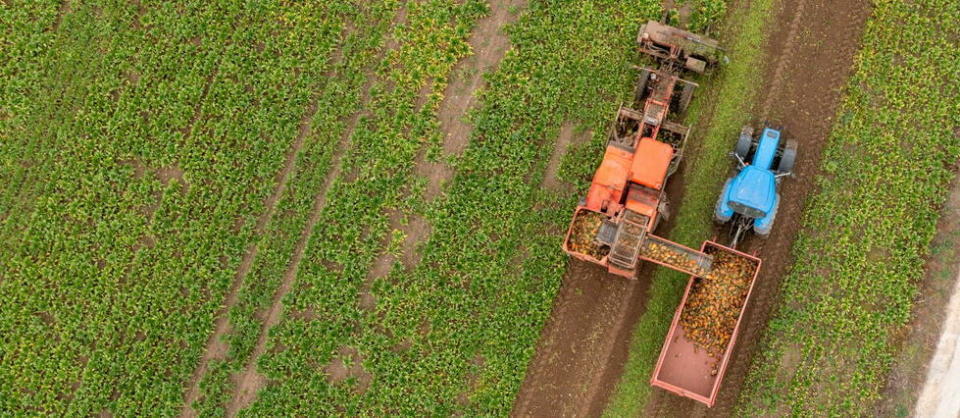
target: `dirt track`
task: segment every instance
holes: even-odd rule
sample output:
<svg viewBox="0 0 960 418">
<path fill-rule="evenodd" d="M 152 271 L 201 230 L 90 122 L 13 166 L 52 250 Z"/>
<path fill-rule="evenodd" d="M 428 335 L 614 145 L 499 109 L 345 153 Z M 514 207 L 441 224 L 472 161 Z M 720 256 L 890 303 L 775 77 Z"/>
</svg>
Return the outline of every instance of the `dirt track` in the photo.
<svg viewBox="0 0 960 418">
<path fill-rule="evenodd" d="M 794 178 L 784 181 L 780 213 L 774 236 L 765 242 L 745 242 L 745 249 L 750 252 L 757 251 L 764 260 L 764 266 L 745 317 L 744 326 L 716 406 L 709 410 L 699 404 L 655 389 L 645 415 L 730 415 L 746 375 L 756 343 L 777 299 L 781 280 L 792 260 L 790 250 L 800 225 L 800 216 L 807 197 L 813 192 L 823 147 L 832 126 L 841 91 L 851 73 L 853 58 L 858 49 L 863 26 L 871 10 L 866 0 L 802 0 L 783 0 L 776 11 L 765 55 L 764 83 L 753 111 L 760 123 L 765 119 L 783 125 L 786 136 L 797 139 L 801 147 Z M 646 289 L 652 269 L 642 270 L 636 284 L 608 277 L 598 269 L 585 270 L 579 263 L 571 263 L 550 319 L 545 329 L 514 410 L 514 415 L 593 416 L 601 412 L 622 371 L 624 356 L 629 346 L 633 325 L 642 313 Z M 671 184 L 682 183 L 682 179 L 674 179 Z"/>
</svg>

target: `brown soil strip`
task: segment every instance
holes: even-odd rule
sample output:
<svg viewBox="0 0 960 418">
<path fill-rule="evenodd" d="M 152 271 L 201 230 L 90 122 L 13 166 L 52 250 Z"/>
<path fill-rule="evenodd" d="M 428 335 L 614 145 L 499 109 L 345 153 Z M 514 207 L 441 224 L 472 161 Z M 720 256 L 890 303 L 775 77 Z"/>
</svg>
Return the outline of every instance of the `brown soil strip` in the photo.
<svg viewBox="0 0 960 418">
<path fill-rule="evenodd" d="M 418 264 L 420 260 L 420 255 L 418 251 L 418 247 L 430 234 L 432 227 L 422 216 L 414 216 L 403 229 L 406 234 L 406 238 L 403 243 L 401 260 L 406 268 L 412 268 Z"/>
<path fill-rule="evenodd" d="M 271 305 L 265 315 L 265 320 L 253 352 L 244 371 L 237 379 L 237 384 L 231 401 L 227 406 L 226 413 L 228 417 L 236 416 L 238 411 L 250 405 L 255 398 L 257 391 L 265 385 L 266 380 L 257 370 L 257 361 L 266 349 L 266 342 L 269 330 L 279 322 L 282 311 L 282 299 L 290 290 L 296 277 L 299 265 L 303 258 L 308 241 L 326 203 L 327 192 L 335 180 L 339 177 L 342 170 L 342 161 L 351 136 L 363 112 L 358 112 L 352 118 L 341 138 L 331 162 L 332 169 L 327 175 L 323 184 L 315 199 L 314 205 L 307 223 L 303 230 L 295 248 L 294 253 L 289 266 L 284 274 L 281 284 L 273 295 Z M 368 82 L 364 89 L 364 103 L 369 102 L 369 89 L 373 83 Z"/>
<path fill-rule="evenodd" d="M 266 385 L 267 381 L 257 370 L 257 362 L 265 351 L 269 330 L 279 322 L 282 312 L 282 299 L 291 289 L 295 281 L 299 265 L 303 258 L 311 235 L 326 204 L 327 193 L 337 178 L 341 177 L 343 158 L 349 146 L 350 140 L 360 119 L 366 112 L 366 107 L 371 101 L 371 91 L 375 78 L 372 71 L 368 75 L 368 80 L 362 88 L 361 110 L 353 115 L 347 125 L 335 149 L 331 162 L 331 168 L 316 196 L 310 216 L 295 247 L 293 255 L 280 285 L 272 297 L 271 305 L 265 314 L 265 319 L 253 351 L 242 373 L 236 376 L 236 383 L 231 400 L 226 406 L 226 416 L 231 417 L 236 416 L 238 412 L 252 404 L 259 390 Z M 406 21 L 407 8 L 405 3 L 399 10 L 392 23 L 392 28 Z M 381 59 L 390 50 L 398 48 L 399 44 L 393 37 L 389 37 L 379 55 Z"/>
<path fill-rule="evenodd" d="M 912 318 L 900 339 L 900 353 L 890 372 L 882 397 L 876 408 L 875 416 L 906 416 L 912 411 L 917 416 L 923 416 L 914 407 L 926 382 L 925 378 L 949 313 L 947 309 L 960 269 L 960 202 L 960 180 L 955 180 L 939 221 L 936 234 L 931 244 L 931 252 L 920 287 L 919 296 L 914 305 Z"/>
<path fill-rule="evenodd" d="M 584 143 L 591 138 L 593 132 L 576 133 L 575 124 L 567 122 L 561 128 L 560 133 L 553 152 L 547 166 L 543 182 L 545 188 L 552 190 L 560 190 L 568 186 L 557 177 L 563 158 L 571 145 Z"/>
<path fill-rule="evenodd" d="M 519 393 L 511 415 L 517 417 L 560 416 L 586 416 L 591 406 L 591 402 L 600 386 L 608 360 L 615 349 L 613 335 L 629 332 L 630 326 L 624 313 L 640 302 L 650 282 L 637 282 L 609 274 L 602 267 L 575 260 L 571 260 L 560 291 L 555 301 L 551 316 L 542 331 L 536 354 L 528 367 L 527 375 Z"/>
<path fill-rule="evenodd" d="M 63 18 L 65 14 L 72 12 L 71 5 L 71 0 L 63 0 L 59 8 L 56 16 L 51 26 L 51 31 L 56 32 L 59 28 Z"/>
<path fill-rule="evenodd" d="M 443 155 L 450 156 L 460 154 L 467 146 L 473 127 L 463 120 L 467 112 L 475 103 L 475 93 L 484 86 L 483 75 L 495 69 L 510 46 L 509 38 L 503 31 L 504 26 L 514 21 L 515 17 L 510 11 L 526 5 L 526 0 L 493 0 L 490 5 L 491 11 L 487 17 L 478 21 L 468 40 L 475 53 L 461 62 L 454 68 L 451 82 L 446 86 L 438 114 L 441 128 L 446 134 L 442 143 Z M 419 246 L 431 233 L 432 227 L 422 216 L 413 216 L 407 224 L 401 226 L 398 218 L 392 221 L 393 228 L 401 230 L 406 236 L 402 246 L 400 259 L 406 268 L 412 268 L 420 262 Z M 416 174 L 427 178 L 427 184 L 423 199 L 430 201 L 438 196 L 444 184 L 452 178 L 454 170 L 445 163 L 427 161 L 424 149 L 416 159 Z M 370 307 L 376 299 L 370 292 L 373 281 L 388 274 L 395 258 L 388 254 L 383 254 L 374 262 L 374 268 L 368 276 L 361 292 L 361 307 Z M 422 106 L 430 91 L 431 82 L 421 90 L 417 107 Z"/>
<path fill-rule="evenodd" d="M 387 276 L 391 271 L 396 258 L 393 254 L 385 252 L 377 256 L 361 287 L 358 305 L 362 310 L 373 311 L 376 306 L 376 297 L 372 292 L 373 285 L 376 280 Z M 399 211 L 395 211 L 391 216 L 390 222 L 391 230 L 401 229 L 401 223 L 402 215 Z M 387 248 L 392 237 L 392 233 L 388 233 L 384 240 L 383 247 Z"/>
<path fill-rule="evenodd" d="M 247 248 L 243 256 L 238 270 L 233 282 L 230 287 L 223 307 L 217 312 L 214 331 L 208 340 L 205 350 L 189 382 L 185 397 L 181 416 L 190 417 L 197 416 L 192 406 L 199 396 L 199 385 L 209 366 L 210 361 L 225 358 L 228 348 L 222 337 L 231 331 L 227 313 L 237 302 L 239 289 L 251 269 L 258 250 L 256 243 L 251 243 Z M 313 98 L 300 121 L 298 134 L 286 155 L 283 167 L 277 174 L 275 188 L 265 201 L 265 209 L 257 219 L 255 226 L 255 232 L 257 236 L 261 235 L 266 225 L 272 217 L 277 203 L 284 190 L 294 168 L 297 155 L 302 148 L 310 129 L 310 122 L 318 109 L 316 98 Z"/>
<path fill-rule="evenodd" d="M 496 68 L 510 46 L 509 38 L 503 31 L 503 27 L 515 20 L 515 16 L 510 12 L 525 6 L 527 0 L 491 0 L 491 14 L 479 21 L 468 39 L 469 44 L 473 47 L 474 54 L 461 62 L 453 71 L 454 75 L 444 92 L 444 99 L 440 106 L 438 115 L 442 129 L 446 134 L 442 146 L 445 155 L 458 155 L 467 147 L 472 128 L 464 119 L 467 112 L 475 103 L 476 97 L 475 92 L 484 86 L 483 75 Z M 428 181 L 425 197 L 428 201 L 439 195 L 443 183 L 452 177 L 454 171 L 443 163 L 429 163 L 420 158 L 417 165 L 417 174 L 427 177 Z"/>
<path fill-rule="evenodd" d="M 223 307 L 217 312 L 214 332 L 208 340 L 204 353 L 190 380 L 181 416 L 190 417 L 197 416 L 191 406 L 197 399 L 199 395 L 199 384 L 208 369 L 210 361 L 225 358 L 228 347 L 223 338 L 230 330 L 230 326 L 227 313 L 237 302 L 239 289 L 251 269 L 258 250 L 256 243 L 252 243 L 247 247 L 234 280 L 229 290 Z M 273 191 L 265 202 L 265 209 L 258 218 L 255 227 L 255 233 L 259 236 L 271 218 L 280 196 L 285 188 L 295 164 L 296 156 L 302 148 L 305 138 L 309 132 L 310 121 L 317 111 L 317 102 L 313 100 L 301 120 L 299 133 L 287 154 L 283 167 L 277 176 L 277 182 Z"/>
<path fill-rule="evenodd" d="M 802 19 L 805 1 L 800 1 L 796 3 L 796 8 L 793 12 L 793 17 L 790 23 L 788 31 L 774 70 L 769 79 L 769 87 L 765 96 L 766 96 L 760 109 L 761 118 L 766 118 L 771 108 L 772 100 L 781 98 L 779 94 L 783 87 L 786 65 L 791 62 L 791 56 L 797 45 L 801 40 L 797 38 L 797 32 L 800 27 L 800 23 Z"/>
<path fill-rule="evenodd" d="M 236 416 L 238 411 L 250 405 L 255 398 L 257 391 L 265 385 L 266 380 L 257 370 L 257 361 L 265 351 L 268 331 L 279 322 L 282 311 L 282 298 L 289 292 L 296 278 L 299 265 L 303 258 L 312 232 L 326 203 L 327 192 L 333 183 L 335 179 L 339 177 L 342 169 L 342 160 L 349 142 L 350 137 L 360 116 L 359 112 L 354 116 L 336 148 L 331 164 L 332 168 L 326 177 L 324 183 L 316 197 L 309 219 L 297 243 L 289 266 L 284 274 L 281 284 L 273 295 L 270 308 L 266 312 L 263 326 L 260 332 L 254 349 L 244 371 L 238 378 L 232 401 L 227 405 L 226 412 L 227 417 Z"/>
<path fill-rule="evenodd" d="M 182 128 L 181 132 L 184 137 L 189 137 L 192 135 L 194 126 L 199 119 L 201 115 L 202 106 L 205 101 L 210 89 L 214 83 L 219 72 L 219 62 L 208 76 L 206 80 L 200 96 L 195 106 L 193 115 L 187 125 Z"/>
</svg>

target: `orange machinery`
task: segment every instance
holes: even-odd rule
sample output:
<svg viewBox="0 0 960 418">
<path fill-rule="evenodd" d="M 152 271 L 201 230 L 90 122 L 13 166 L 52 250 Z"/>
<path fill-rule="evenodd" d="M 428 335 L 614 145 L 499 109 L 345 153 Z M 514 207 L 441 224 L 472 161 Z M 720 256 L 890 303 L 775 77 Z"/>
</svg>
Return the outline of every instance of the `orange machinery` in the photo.
<svg viewBox="0 0 960 418">
<path fill-rule="evenodd" d="M 651 234 L 661 219 L 668 216 L 665 188 L 669 176 L 675 172 L 681 160 L 689 128 L 668 119 L 670 115 L 682 113 L 688 105 L 696 84 L 678 77 L 677 73 L 685 71 L 702 72 L 717 61 L 705 51 L 716 42 L 655 22 L 649 22 L 641 28 L 638 43 L 641 51 L 659 60 L 662 66 L 659 70 L 641 69 L 635 99 L 642 111 L 621 107 L 610 130 L 605 154 L 585 198 L 577 208 L 563 245 L 564 251 L 579 259 L 605 266 L 611 273 L 633 278 L 640 259 L 647 260 L 691 274 L 701 274 L 710 268 L 713 258 L 700 252 Z"/>
</svg>

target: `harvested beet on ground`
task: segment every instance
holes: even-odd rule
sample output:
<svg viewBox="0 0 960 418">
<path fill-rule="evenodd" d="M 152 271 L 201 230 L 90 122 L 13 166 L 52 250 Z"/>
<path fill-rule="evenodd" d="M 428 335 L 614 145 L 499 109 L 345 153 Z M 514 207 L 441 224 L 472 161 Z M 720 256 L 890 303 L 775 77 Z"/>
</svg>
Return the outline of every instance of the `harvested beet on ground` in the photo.
<svg viewBox="0 0 960 418">
<path fill-rule="evenodd" d="M 724 251 L 714 253 L 713 269 L 708 278 L 697 278 L 692 287 L 679 321 L 688 339 L 694 342 L 698 348 L 704 350 L 711 356 L 717 358 L 722 356 L 731 337 L 747 295 L 756 265 L 749 259 Z"/>
</svg>

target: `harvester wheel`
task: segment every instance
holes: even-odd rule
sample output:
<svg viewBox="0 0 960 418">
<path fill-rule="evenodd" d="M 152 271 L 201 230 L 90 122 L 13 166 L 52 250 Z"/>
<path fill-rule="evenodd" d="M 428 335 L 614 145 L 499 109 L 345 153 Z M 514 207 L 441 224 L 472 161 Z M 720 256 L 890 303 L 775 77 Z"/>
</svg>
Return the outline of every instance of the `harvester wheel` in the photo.
<svg viewBox="0 0 960 418">
<path fill-rule="evenodd" d="M 796 141 L 792 139 L 786 141 L 777 169 L 778 173 L 789 173 L 794 166 L 798 145 Z"/>
<path fill-rule="evenodd" d="M 646 88 L 651 74 L 650 70 L 646 69 L 642 69 L 639 75 L 637 85 L 635 92 L 635 100 L 634 104 L 638 104 L 642 103 L 645 98 L 646 94 Z"/>
<path fill-rule="evenodd" d="M 744 126 L 742 129 L 736 145 L 735 152 L 736 155 L 745 162 L 747 162 L 750 151 L 752 147 L 754 129 L 750 126 Z"/>
</svg>

